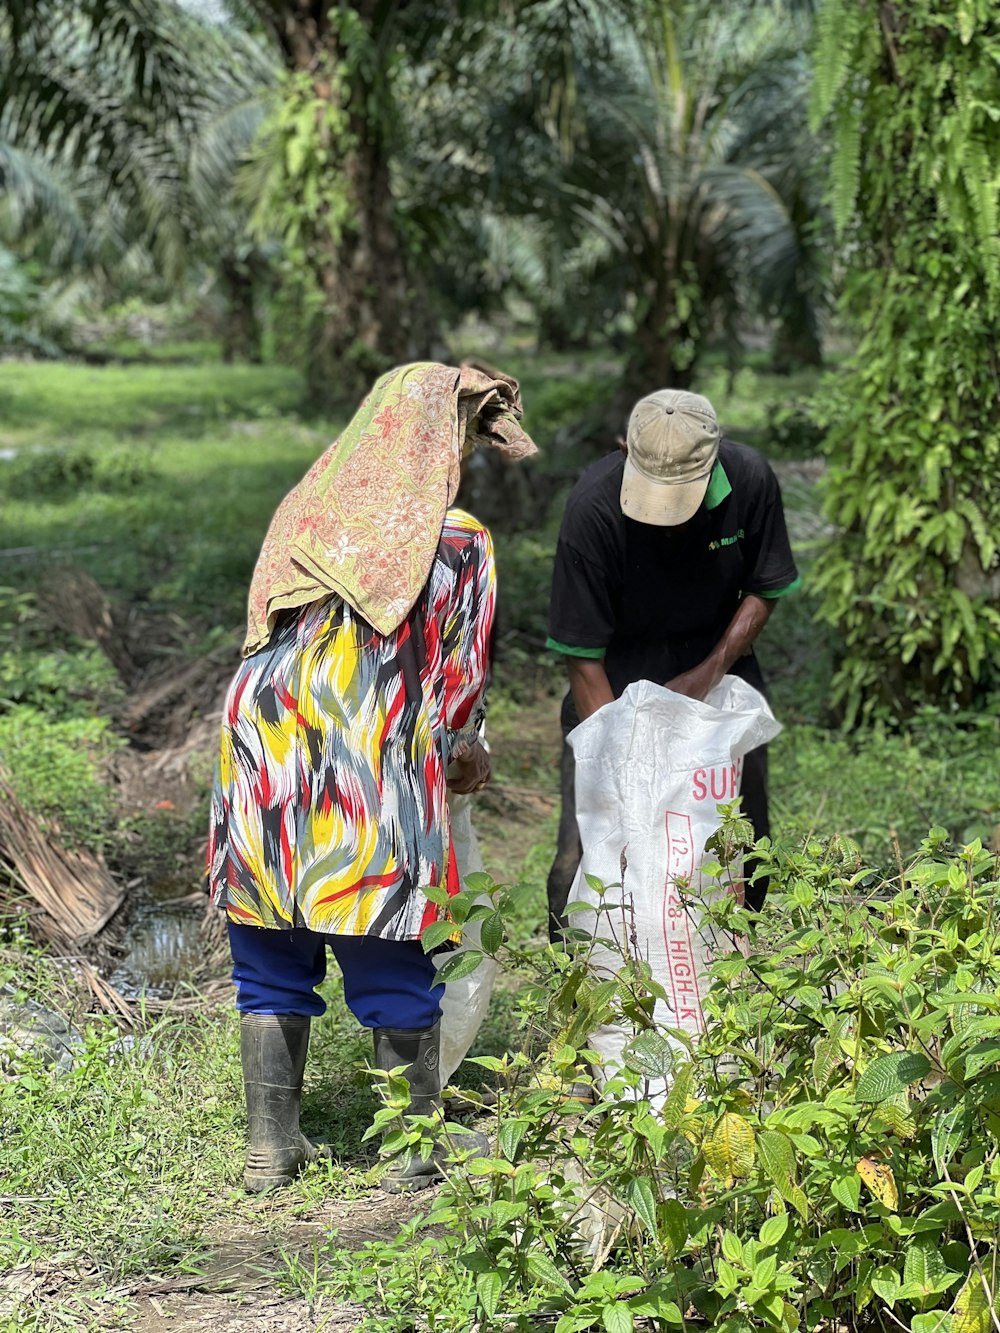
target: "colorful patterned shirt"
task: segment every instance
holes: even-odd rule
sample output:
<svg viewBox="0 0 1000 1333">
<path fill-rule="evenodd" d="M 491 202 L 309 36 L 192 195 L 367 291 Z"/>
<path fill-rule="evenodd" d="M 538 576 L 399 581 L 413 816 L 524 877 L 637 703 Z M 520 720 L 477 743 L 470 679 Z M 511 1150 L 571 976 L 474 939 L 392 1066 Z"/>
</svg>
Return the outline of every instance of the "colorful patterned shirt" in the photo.
<svg viewBox="0 0 1000 1333">
<path fill-rule="evenodd" d="M 423 885 L 458 887 L 450 845 L 445 776 L 449 756 L 482 722 L 495 603 L 495 572 L 490 535 L 472 516 L 454 508 L 448 512 L 428 582 L 407 620 L 388 636 L 378 634 L 336 595 L 283 615 L 267 645 L 244 661 L 229 688 L 224 710 L 220 754 L 213 795 L 208 865 L 212 898 L 236 922 L 272 928 L 306 927 L 328 933 L 413 940 L 439 913 L 420 890 Z"/>
</svg>

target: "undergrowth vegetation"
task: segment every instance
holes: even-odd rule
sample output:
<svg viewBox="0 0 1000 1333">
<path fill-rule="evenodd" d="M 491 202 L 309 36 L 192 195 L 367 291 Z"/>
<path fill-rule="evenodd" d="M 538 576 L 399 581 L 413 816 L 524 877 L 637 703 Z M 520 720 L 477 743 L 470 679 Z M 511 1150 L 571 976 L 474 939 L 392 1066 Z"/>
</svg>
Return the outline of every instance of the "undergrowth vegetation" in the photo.
<svg viewBox="0 0 1000 1333">
<path fill-rule="evenodd" d="M 554 844 L 562 667 L 541 651 L 560 496 L 585 460 L 564 428 L 598 399 L 609 369 L 596 358 L 538 364 L 524 351 L 500 362 L 523 377 L 528 426 L 544 448 L 538 476 L 553 498 L 545 522 L 497 537 L 502 617 L 490 723 L 497 773 L 475 816 L 490 870 L 519 888 L 499 890 L 487 941 L 505 968 L 464 1084 L 499 1083 L 495 1155 L 437 1195 L 429 1219 L 353 1258 L 335 1234 L 311 1262 L 289 1247 L 284 1284 L 313 1301 L 361 1300 L 381 1331 L 527 1328 L 537 1315 L 560 1331 L 681 1326 L 694 1309 L 728 1333 L 901 1326 L 913 1333 L 987 1333 L 990 1317 L 978 1298 L 976 1257 L 992 1285 L 998 1061 L 993 907 L 997 867 L 975 842 L 997 836 L 997 710 L 924 710 L 904 725 L 834 730 L 828 711 L 837 639 L 812 623 L 813 596 L 786 600 L 769 623 L 762 655 L 784 732 L 771 748 L 773 890 L 765 913 L 753 922 L 729 910 L 724 926 L 748 932 L 751 953 L 719 960 L 710 1034 L 696 1052 L 683 1056 L 647 1020 L 655 987 L 635 961 L 612 991 L 594 986 L 583 963 L 543 947 L 545 877 Z M 180 844 L 201 853 L 202 811 L 120 810 L 107 765 L 135 739 L 123 718 L 131 684 L 96 640 L 69 631 L 46 596 L 68 567 L 96 579 L 116 623 L 165 627 L 131 644 L 155 666 L 235 653 L 250 572 L 272 508 L 337 431 L 338 421 L 299 413 L 300 382 L 283 368 L 130 367 L 0 365 L 0 481 L 5 525 L 0 564 L 0 757 L 22 802 L 70 841 L 101 853 L 128 880 L 169 878 Z M 62 1273 L 59 1298 L 27 1295 L 0 1330 L 116 1326 L 137 1273 L 202 1271 L 221 1228 L 246 1225 L 246 1201 L 237 1187 L 244 1126 L 234 1019 L 193 1009 L 174 1019 L 146 1016 L 137 1041 L 108 1019 L 71 1012 L 81 1042 L 72 1071 L 58 1073 L 29 1056 L 0 1053 L 0 1269 Z M 314 1166 L 268 1216 L 277 1243 L 293 1218 L 373 1187 L 375 1152 L 363 1137 L 376 1106 L 362 1069 L 369 1053 L 332 980 L 312 1044 L 303 1124 L 332 1143 L 334 1163 Z M 816 446 L 804 408 L 813 385 L 707 363 L 703 384 L 732 430 L 793 464 Z M 564 1095 L 584 1071 L 592 1025 L 622 1010 L 643 1029 L 609 1104 L 590 1109 Z M 69 1001 L 15 924 L 1 923 L 0 1001 L 35 999 L 63 1013 Z M 813 465 L 791 472 L 785 500 L 807 577 L 824 555 Z M 685 1094 L 662 1123 L 643 1111 L 644 1081 L 669 1066 Z M 65 1304 L 74 1283 L 101 1309 Z"/>
<path fill-rule="evenodd" d="M 681 1329 L 701 1320 L 722 1333 L 899 1327 L 917 1333 L 986 1333 L 992 1325 L 1000 1230 L 1000 937 L 998 858 L 976 842 L 957 849 L 935 828 L 911 863 L 886 881 L 845 838 L 770 849 L 760 870 L 773 878 L 768 910 L 755 918 L 724 893 L 710 912 L 729 945 L 715 959 L 704 1034 L 697 1044 L 653 1018 L 654 1003 L 668 996 L 604 918 L 622 964 L 615 978 L 591 974 L 586 956 L 504 947 L 505 921 L 513 891 L 482 880 L 473 887 L 493 899 L 485 906 L 468 893 L 455 916 L 479 923 L 484 949 L 526 976 L 517 996 L 527 1043 L 522 1052 L 477 1061 L 495 1075 L 499 1096 L 494 1153 L 453 1174 L 426 1213 L 392 1241 L 351 1256 L 330 1244 L 327 1285 L 371 1310 L 361 1327 L 403 1333 L 424 1328 L 533 1329 L 548 1323 L 559 1333 Z M 577 1094 L 596 1058 L 587 1036 L 606 1023 L 625 1023 L 633 1033 L 621 1070 L 607 1080 L 599 1103 L 585 1106 Z"/>
</svg>

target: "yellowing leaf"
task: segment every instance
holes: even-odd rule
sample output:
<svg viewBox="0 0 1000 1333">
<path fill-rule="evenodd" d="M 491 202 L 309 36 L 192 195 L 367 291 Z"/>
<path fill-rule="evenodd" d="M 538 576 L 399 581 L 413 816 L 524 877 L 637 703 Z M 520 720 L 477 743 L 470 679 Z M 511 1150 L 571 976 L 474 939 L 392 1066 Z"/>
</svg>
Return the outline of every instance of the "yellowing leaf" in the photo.
<svg viewBox="0 0 1000 1333">
<path fill-rule="evenodd" d="M 968 1280 L 957 1297 L 953 1309 L 952 1333 L 987 1333 L 991 1325 L 991 1316 L 990 1305 L 978 1274 L 973 1274 Z"/>
<path fill-rule="evenodd" d="M 749 1175 L 753 1165 L 755 1153 L 755 1142 L 753 1129 L 746 1120 L 731 1111 L 721 1117 L 703 1147 L 707 1162 L 714 1175 L 728 1185 Z"/>
<path fill-rule="evenodd" d="M 696 1124 L 688 1123 L 683 1124 L 683 1132 L 685 1137 L 692 1146 L 697 1147 L 701 1145 L 701 1133 L 699 1128 Z M 686 1096 L 683 1110 L 683 1121 L 694 1114 L 703 1106 L 701 1101 L 691 1096 Z"/>
<path fill-rule="evenodd" d="M 899 1203 L 899 1193 L 893 1173 L 889 1166 L 869 1156 L 864 1156 L 856 1164 L 857 1172 L 874 1197 L 887 1208 L 897 1212 Z"/>
<path fill-rule="evenodd" d="M 910 1112 L 909 1099 L 905 1091 L 887 1099 L 878 1106 L 876 1117 L 890 1133 L 902 1139 L 914 1138 L 917 1132 L 917 1126 Z"/>
</svg>

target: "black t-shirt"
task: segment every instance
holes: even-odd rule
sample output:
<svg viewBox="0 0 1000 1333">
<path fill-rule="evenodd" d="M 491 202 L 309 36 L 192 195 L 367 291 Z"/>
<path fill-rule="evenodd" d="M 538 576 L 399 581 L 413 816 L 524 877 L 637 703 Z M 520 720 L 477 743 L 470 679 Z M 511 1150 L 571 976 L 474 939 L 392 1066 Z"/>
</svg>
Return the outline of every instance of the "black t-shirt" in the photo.
<svg viewBox="0 0 1000 1333">
<path fill-rule="evenodd" d="M 640 678 L 662 683 L 703 661 L 722 637 L 745 593 L 771 598 L 789 590 L 799 581 L 787 533 L 778 482 L 767 461 L 753 448 L 724 439 L 707 497 L 693 518 L 681 526 L 661 527 L 637 522 L 624 516 L 619 503 L 625 456 L 619 451 L 595 463 L 583 474 L 567 501 L 557 547 L 550 606 L 549 645 L 570 655 L 602 657 L 615 697 Z M 764 682 L 752 653 L 730 669 L 762 690 Z M 564 708 L 564 723 L 573 721 Z"/>
</svg>

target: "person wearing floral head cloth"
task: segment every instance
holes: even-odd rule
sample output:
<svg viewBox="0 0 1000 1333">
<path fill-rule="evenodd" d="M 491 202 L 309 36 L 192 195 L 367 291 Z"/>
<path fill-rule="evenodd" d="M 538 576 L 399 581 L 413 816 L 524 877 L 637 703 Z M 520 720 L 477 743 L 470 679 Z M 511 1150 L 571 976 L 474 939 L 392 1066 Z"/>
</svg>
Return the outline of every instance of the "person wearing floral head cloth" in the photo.
<svg viewBox="0 0 1000 1333">
<path fill-rule="evenodd" d="M 212 806 L 208 862 L 211 899 L 226 911 L 241 1024 L 241 1051 L 249 1126 L 245 1186 L 254 1193 L 286 1184 L 318 1151 L 299 1130 L 299 1108 L 311 1019 L 326 1008 L 315 987 L 324 979 L 328 946 L 343 972 L 345 999 L 359 1022 L 374 1030 L 375 1068 L 408 1067 L 412 1113 L 431 1114 L 440 1104 L 438 1061 L 441 987 L 419 937 L 441 912 L 421 886 L 460 887 L 449 835 L 447 791 L 477 791 L 489 778 L 489 759 L 480 739 L 495 602 L 495 573 L 490 535 L 472 516 L 454 507 L 462 459 L 477 445 L 497 448 L 511 460 L 537 452 L 520 425 L 521 405 L 517 382 L 486 368 L 419 363 L 383 375 L 344 432 L 279 506 L 269 527 L 251 583 L 244 657 L 227 693 Z M 382 1183 L 391 1192 L 421 1188 L 441 1177 L 437 1154 L 389 1170 Z"/>
</svg>

